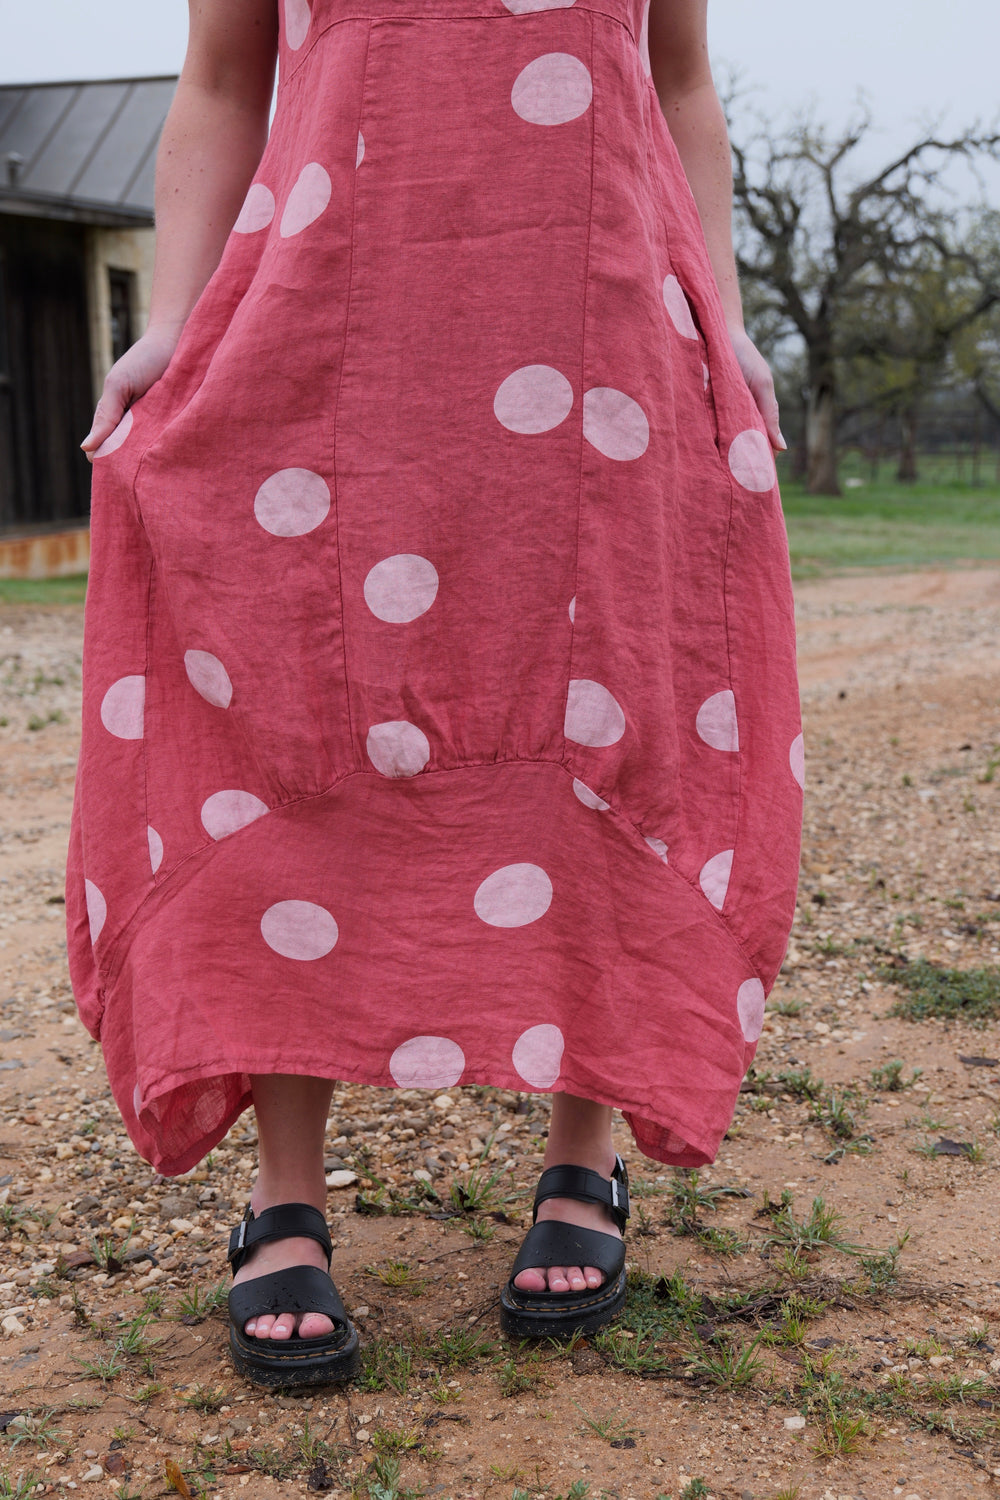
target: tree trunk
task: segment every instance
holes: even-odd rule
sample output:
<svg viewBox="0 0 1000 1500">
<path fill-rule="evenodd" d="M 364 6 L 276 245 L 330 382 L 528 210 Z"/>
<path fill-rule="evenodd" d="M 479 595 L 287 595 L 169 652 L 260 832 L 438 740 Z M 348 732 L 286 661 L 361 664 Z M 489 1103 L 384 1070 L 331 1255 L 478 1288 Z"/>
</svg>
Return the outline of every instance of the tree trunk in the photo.
<svg viewBox="0 0 1000 1500">
<path fill-rule="evenodd" d="M 899 464 L 897 472 L 897 481 L 901 483 L 916 483 L 918 476 L 916 449 L 917 427 L 917 414 L 915 405 L 907 408 L 901 413 L 901 443 Z"/>
<path fill-rule="evenodd" d="M 836 438 L 836 379 L 832 355 L 825 349 L 810 350 L 809 367 L 809 401 L 807 413 L 806 436 L 808 465 L 807 470 L 807 489 L 810 494 L 837 496 L 841 494 L 838 476 L 838 460 Z"/>
</svg>

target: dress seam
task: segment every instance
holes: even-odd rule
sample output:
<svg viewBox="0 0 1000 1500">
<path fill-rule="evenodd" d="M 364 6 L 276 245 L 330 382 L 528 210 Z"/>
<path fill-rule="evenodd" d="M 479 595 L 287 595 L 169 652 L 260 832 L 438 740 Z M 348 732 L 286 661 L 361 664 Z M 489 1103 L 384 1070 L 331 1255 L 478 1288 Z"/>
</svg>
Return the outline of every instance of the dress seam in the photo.
<svg viewBox="0 0 1000 1500">
<path fill-rule="evenodd" d="M 342 391 L 347 360 L 356 263 L 358 174 L 356 169 L 351 200 L 351 240 L 342 352 L 333 419 L 332 474 L 334 493 L 334 521 L 339 598 L 345 704 L 347 722 L 348 742 L 353 753 L 355 749 L 353 716 L 347 659 L 348 651 L 340 524 L 340 486 L 337 467 L 338 439 Z M 358 135 L 361 135 L 361 124 L 364 119 L 367 96 L 372 27 L 370 20 L 367 31 L 358 119 Z"/>
<path fill-rule="evenodd" d="M 373 24 L 383 22 L 393 24 L 400 21 L 431 22 L 473 20 L 478 21 L 512 21 L 515 14 L 505 11 L 486 16 L 482 12 L 410 13 L 375 14 L 365 11 L 338 16 L 319 29 L 301 56 L 297 56 L 293 65 L 279 82 L 279 93 L 289 86 L 306 64 L 323 37 L 340 25 L 352 22 L 367 22 L 370 35 Z M 632 30 L 623 18 L 595 5 L 584 6 L 576 5 L 577 11 L 591 16 L 598 15 L 620 27 L 638 50 L 639 43 Z M 593 23 L 591 23 L 591 39 L 593 35 Z"/>
<path fill-rule="evenodd" d="M 569 655 L 564 704 L 568 706 L 569 684 L 574 678 L 576 646 L 576 616 L 579 605 L 579 592 L 584 476 L 586 453 L 586 443 L 583 431 L 583 404 L 585 392 L 587 360 L 587 321 L 590 307 L 589 294 L 595 194 L 595 174 L 596 137 L 595 110 L 593 104 L 590 111 L 591 136 L 590 143 L 590 169 L 587 234 L 584 262 L 583 308 L 581 322 L 579 464 L 579 476 L 576 525 L 576 540 L 573 583 L 573 618 L 570 623 Z M 589 64 L 593 69 L 593 23 L 591 23 Z M 566 753 L 565 711 L 563 721 L 563 748 Z"/>
</svg>

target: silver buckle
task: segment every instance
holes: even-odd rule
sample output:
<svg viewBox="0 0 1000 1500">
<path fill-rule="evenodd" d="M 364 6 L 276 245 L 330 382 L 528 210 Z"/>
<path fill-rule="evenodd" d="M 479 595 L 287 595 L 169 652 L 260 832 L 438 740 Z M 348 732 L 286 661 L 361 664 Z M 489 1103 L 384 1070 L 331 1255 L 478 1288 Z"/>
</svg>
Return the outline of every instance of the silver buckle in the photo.
<svg viewBox="0 0 1000 1500">
<path fill-rule="evenodd" d="M 246 1233 L 248 1221 L 244 1218 L 239 1225 L 239 1231 L 236 1248 L 237 1251 L 242 1250 L 245 1245 Z"/>
<path fill-rule="evenodd" d="M 619 1203 L 618 1189 L 619 1185 L 617 1179 L 613 1178 L 610 1181 L 612 1200 L 612 1204 L 615 1209 L 618 1209 Z"/>
</svg>

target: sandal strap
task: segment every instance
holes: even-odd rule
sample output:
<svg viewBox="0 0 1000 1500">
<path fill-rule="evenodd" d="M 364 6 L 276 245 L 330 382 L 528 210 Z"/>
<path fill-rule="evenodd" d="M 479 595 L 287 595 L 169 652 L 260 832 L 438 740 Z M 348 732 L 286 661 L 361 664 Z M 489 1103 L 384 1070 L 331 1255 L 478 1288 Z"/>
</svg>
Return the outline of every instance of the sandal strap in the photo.
<svg viewBox="0 0 1000 1500">
<path fill-rule="evenodd" d="M 303 1265 L 267 1274 L 233 1287 L 227 1300 L 232 1323 L 241 1331 L 248 1319 L 267 1314 L 285 1313 L 300 1314 L 312 1312 L 327 1315 L 341 1333 L 351 1327 L 340 1295 L 327 1273 L 314 1266 Z"/>
<path fill-rule="evenodd" d="M 228 1251 L 228 1259 L 234 1274 L 240 1270 L 251 1250 L 258 1244 L 266 1241 L 294 1237 L 308 1237 L 318 1242 L 326 1253 L 328 1267 L 332 1256 L 332 1243 L 324 1215 L 312 1205 L 296 1202 L 267 1208 L 255 1216 L 249 1204 L 242 1220 L 231 1232 Z"/>
<path fill-rule="evenodd" d="M 552 1197 L 562 1197 L 596 1203 L 608 1209 L 620 1232 L 624 1234 L 629 1213 L 628 1177 L 624 1162 L 618 1155 L 610 1180 L 591 1170 L 574 1165 L 560 1165 L 547 1168 L 540 1176 L 535 1195 L 533 1221 L 537 1218 L 537 1209 L 542 1202 Z"/>
<path fill-rule="evenodd" d="M 526 1268 L 577 1265 L 591 1265 L 603 1272 L 606 1284 L 618 1277 L 625 1263 L 625 1243 L 613 1235 L 572 1225 L 561 1221 L 544 1221 L 534 1225 L 528 1232 L 515 1260 L 510 1276 L 510 1282 Z M 568 1294 L 540 1293 L 532 1295 L 549 1297 Z M 527 1295 L 516 1288 L 519 1298 Z"/>
</svg>

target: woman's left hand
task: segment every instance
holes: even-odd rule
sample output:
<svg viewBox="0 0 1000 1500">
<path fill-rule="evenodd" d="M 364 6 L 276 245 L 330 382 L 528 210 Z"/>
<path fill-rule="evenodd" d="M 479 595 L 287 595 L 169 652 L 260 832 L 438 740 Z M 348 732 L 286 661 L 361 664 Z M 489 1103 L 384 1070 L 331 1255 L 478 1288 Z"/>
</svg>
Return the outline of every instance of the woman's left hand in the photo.
<svg viewBox="0 0 1000 1500">
<path fill-rule="evenodd" d="M 776 397 L 773 377 L 767 362 L 744 330 L 732 331 L 730 336 L 739 366 L 766 426 L 768 436 L 775 451 L 782 452 L 787 450 L 787 444 L 780 431 L 778 402 Z"/>
</svg>

